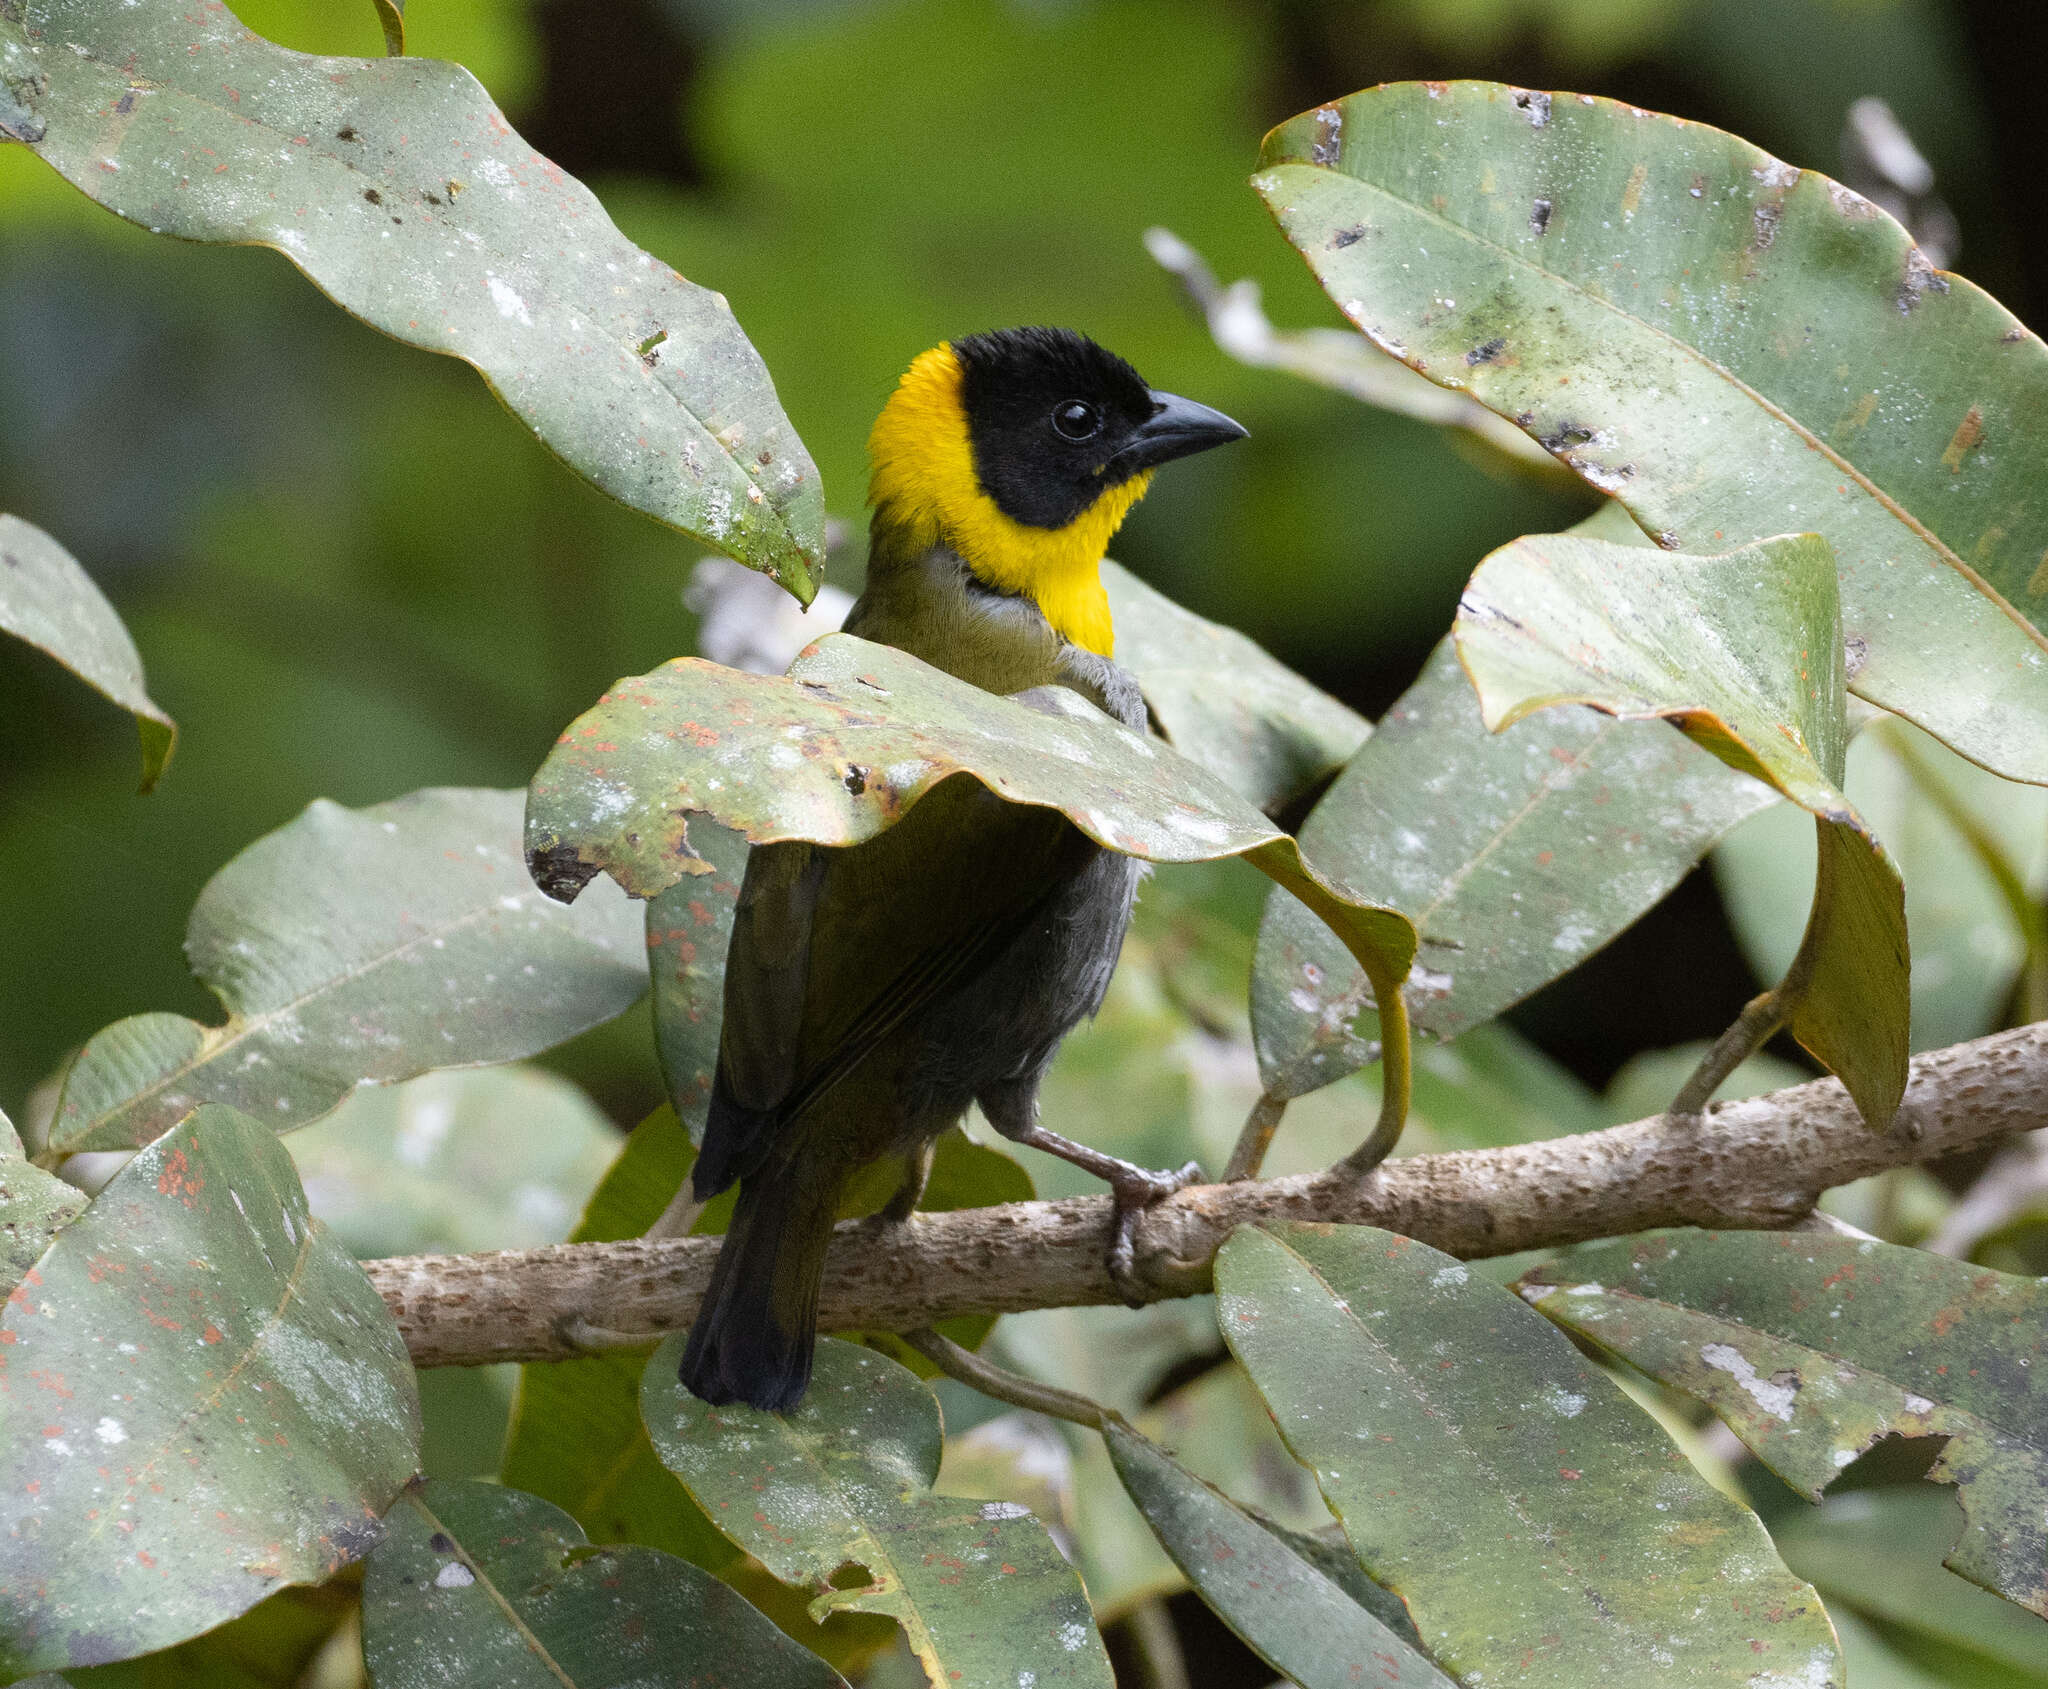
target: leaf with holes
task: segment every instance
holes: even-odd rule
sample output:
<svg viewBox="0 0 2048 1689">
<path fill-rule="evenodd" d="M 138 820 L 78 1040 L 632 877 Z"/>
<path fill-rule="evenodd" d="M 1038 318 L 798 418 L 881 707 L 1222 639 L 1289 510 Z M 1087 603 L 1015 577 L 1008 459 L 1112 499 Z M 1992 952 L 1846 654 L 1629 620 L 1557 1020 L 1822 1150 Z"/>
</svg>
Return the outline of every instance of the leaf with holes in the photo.
<svg viewBox="0 0 2048 1689">
<path fill-rule="evenodd" d="M 1267 815 L 1278 815 L 1323 784 L 1349 760 L 1373 730 L 1365 719 L 1284 666 L 1243 634 L 1193 614 L 1111 561 L 1101 567 L 1116 628 L 1116 661 L 1139 682 L 1155 728 L 1182 755 L 1198 763 Z"/>
<path fill-rule="evenodd" d="M 1267 136 L 1254 185 L 1343 312 L 1381 348 L 1514 421 L 1673 548 L 1709 553 L 1799 528 L 1824 534 L 1836 552 L 1846 633 L 1858 656 L 1853 688 L 2006 777 L 2048 783 L 2048 447 L 2048 348 L 1979 287 L 1933 269 L 1900 225 L 1856 194 L 1715 129 L 1596 98 L 1456 82 L 1389 84 L 1300 115 Z"/>
<path fill-rule="evenodd" d="M 79 564 L 45 532 L 13 516 L 0 514 L 0 630 L 41 650 L 136 719 L 141 741 L 143 792 L 151 790 L 171 757 L 178 733 L 175 724 L 147 694 L 140 655 L 117 614 Z"/>
<path fill-rule="evenodd" d="M 590 1546 L 573 1519 L 541 1499 L 495 1483 L 429 1482 L 407 1490 L 390 1512 L 387 1538 L 370 1557 L 363 1591 L 363 1653 L 376 1689 L 443 1689 L 444 1685 L 486 1683 L 504 1689 L 621 1689 L 664 1682 L 720 1689 L 844 1689 L 844 1680 L 731 1590 L 697 1567 L 656 1549 Z"/>
<path fill-rule="evenodd" d="M 928 1388 L 893 1360 L 832 1338 L 819 1342 L 813 1379 L 803 1403 L 787 1415 L 708 1405 L 681 1389 L 676 1372 L 685 1336 L 680 1332 L 658 1349 L 644 1374 L 641 1408 L 656 1449 L 715 1523 L 784 1582 L 816 1589 L 813 1617 L 834 1611 L 881 1613 L 897 1620 L 933 1682 L 1010 1683 L 1030 1673 L 1041 1688 L 1079 1683 L 1110 1689 L 1113 1677 L 1082 1586 L 1041 1525 L 1016 1503 L 963 1501 L 933 1494 L 943 1439 L 938 1407 Z M 868 1583 L 851 1585 L 833 1575 L 849 1564 L 866 1569 Z"/>
<path fill-rule="evenodd" d="M 766 572 L 807 603 L 823 560 L 823 503 L 817 472 L 780 407 L 767 371 L 721 295 L 693 284 L 622 237 L 588 189 L 531 149 L 459 65 L 404 57 L 362 60 L 293 53 L 246 30 L 223 4 L 194 9 L 170 0 L 30 0 L 0 13 L 0 77 L 35 127 L 34 151 L 83 193 L 152 232 L 202 241 L 273 246 L 346 310 L 399 340 L 466 360 L 552 451 L 611 496 Z"/>
<path fill-rule="evenodd" d="M 1731 770 L 1666 723 L 1623 720 L 1583 707 L 1550 709 L 1491 734 L 1448 638 L 1312 812 L 1301 833 L 1304 852 L 1374 900 L 1400 909 L 1416 923 L 1421 947 L 1405 993 L 1417 1031 L 1447 1040 L 1486 1022 L 1598 950 L 1663 897 L 1725 832 L 1772 802 L 1769 790 Z M 1368 1062 L 1373 1021 L 1352 1025 L 1372 995 L 1360 967 L 1287 898 L 1269 897 L 1251 983 L 1254 1036 L 1267 1091 L 1293 1097 L 1340 1079 Z"/>
<path fill-rule="evenodd" d="M 51 1145 L 64 1152 L 128 1147 L 147 1143 L 200 1102 L 230 1102 L 281 1131 L 303 1125 L 338 1105 L 360 1084 L 400 1081 L 435 1068 L 496 1063 L 527 1057 L 624 1012 L 646 988 L 640 914 L 610 888 L 584 908 L 566 911 L 534 893 L 519 857 L 519 794 L 438 787 L 355 812 L 323 800 L 241 853 L 209 881 L 193 911 L 185 948 L 197 976 L 220 995 L 230 1015 L 212 1028 L 168 1012 L 132 1016 L 94 1035 L 65 1071 Z"/>
<path fill-rule="evenodd" d="M 0 1111 L 0 1297 L 11 1291 L 59 1232 L 85 1208 L 88 1200 L 82 1191 L 27 1161 L 22 1143 L 5 1113 Z"/>
<path fill-rule="evenodd" d="M 1220 1328 L 1252 1375 L 1292 1451 L 1313 1468 L 1366 1573 L 1403 1598 L 1437 1665 L 1455 1678 L 1560 1689 L 1620 1681 L 1739 1689 L 1842 1689 L 1835 1641 L 1814 1593 L 1780 1566 L 1756 1517 L 1714 1491 L 1644 1413 L 1511 1294 L 1427 1246 L 1368 1227 L 1289 1225 L 1237 1230 L 1216 1259 Z"/>
<path fill-rule="evenodd" d="M 1398 912 L 1370 906 L 1322 876 L 1287 836 L 1214 774 L 1112 721 L 1070 691 L 1049 687 L 1007 698 L 987 693 L 894 648 L 835 633 L 810 647 L 786 676 L 761 676 L 686 657 L 617 684 L 564 734 L 529 786 L 527 846 L 534 877 L 552 896 L 569 899 L 602 870 L 635 896 L 654 899 L 686 877 L 718 873 L 689 843 L 688 818 L 702 813 L 754 843 L 798 839 L 839 846 L 874 838 L 944 779 L 964 772 L 1009 802 L 1057 808 L 1097 843 L 1150 861 L 1193 862 L 1241 856 L 1313 908 L 1370 971 L 1399 979 L 1413 954 L 1413 929 Z"/>
<path fill-rule="evenodd" d="M 1873 1131 L 1888 1127 L 1905 1087 L 1910 1007 L 1903 887 L 1895 864 L 1841 791 L 1847 739 L 1842 646 L 1833 561 L 1826 542 L 1813 535 L 1784 535 L 1720 557 L 1660 556 L 1575 535 L 1524 537 L 1487 557 L 1465 588 L 1454 630 L 1458 653 L 1477 689 L 1485 725 L 1496 731 L 1555 704 L 1583 704 L 1624 719 L 1668 719 L 1734 769 L 1753 776 L 1815 815 L 1821 870 L 1800 954 L 1779 990 L 1793 1036 L 1840 1077 Z"/>
<path fill-rule="evenodd" d="M 1947 1438 L 1930 1477 L 1955 1484 L 1969 1526 L 1944 1563 L 1968 1578 L 2048 1617 L 2048 1535 L 2042 1525 L 2048 1478 L 2048 1288 L 2041 1282 L 1874 1240 L 1811 1235 L 1684 1231 L 1577 1248 L 1527 1275 L 1519 1287 L 1539 1312 L 1652 1376 L 1709 1404 L 1774 1472 L 1813 1501 L 1852 1459 L 1886 1436 Z"/>
<path fill-rule="evenodd" d="M 1453 1683 L 1406 1638 L 1389 1629 L 1290 1543 L 1174 1461 L 1163 1449 L 1119 1422 L 1110 1421 L 1102 1433 L 1121 1481 L 1171 1556 L 1204 1599 L 1264 1661 L 1303 1689 L 1349 1689 L 1358 1684 L 1388 1685 L 1396 1689 L 1454 1689 Z"/>
<path fill-rule="evenodd" d="M 167 1646 L 228 1620 L 286 1584 L 319 1582 L 362 1554 L 379 1536 L 378 1518 L 417 1466 L 420 1428 L 413 1374 L 395 1323 L 359 1266 L 310 1215 L 287 1153 L 267 1127 L 228 1107 L 205 1107 L 141 1152 L 59 1236 L 15 1291 L 0 1322 L 0 1492 L 10 1496 L 16 1527 L 0 1536 L 0 1673 L 103 1663 Z"/>
</svg>

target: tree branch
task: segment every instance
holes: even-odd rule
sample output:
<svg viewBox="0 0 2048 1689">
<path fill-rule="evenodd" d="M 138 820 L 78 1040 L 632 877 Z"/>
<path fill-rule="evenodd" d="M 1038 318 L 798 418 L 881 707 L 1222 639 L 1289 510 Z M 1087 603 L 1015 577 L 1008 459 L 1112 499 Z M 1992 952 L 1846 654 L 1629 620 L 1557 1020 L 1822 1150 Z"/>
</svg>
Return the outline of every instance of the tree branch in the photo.
<svg viewBox="0 0 2048 1689">
<path fill-rule="evenodd" d="M 1138 1277 L 1156 1300 L 1208 1291 L 1214 1254 L 1235 1225 L 1268 1220 L 1369 1223 L 1471 1259 L 1678 1224 L 1777 1229 L 1800 1222 L 1823 1189 L 2048 1123 L 2048 1021 L 1916 1058 L 1903 1105 L 1888 1135 L 1868 1132 L 1843 1088 L 1832 1078 L 1712 1109 L 1694 1121 L 1661 1116 L 1594 1133 L 1505 1148 L 1391 1160 L 1360 1179 L 1335 1168 L 1318 1174 L 1187 1188 L 1147 1212 L 1137 1234 Z M 687 1238 L 572 1245 L 475 1255 L 400 1257 L 366 1263 L 420 1366 L 569 1358 L 605 1346 L 652 1341 L 692 1320 L 720 1240 Z M 1121 1302 L 1105 1266 L 1113 1212 L 1108 1196 L 916 1215 L 899 1226 L 872 1220 L 843 1223 L 831 1248 L 821 1310 L 822 1329 L 914 1330 L 954 1316 Z"/>
</svg>

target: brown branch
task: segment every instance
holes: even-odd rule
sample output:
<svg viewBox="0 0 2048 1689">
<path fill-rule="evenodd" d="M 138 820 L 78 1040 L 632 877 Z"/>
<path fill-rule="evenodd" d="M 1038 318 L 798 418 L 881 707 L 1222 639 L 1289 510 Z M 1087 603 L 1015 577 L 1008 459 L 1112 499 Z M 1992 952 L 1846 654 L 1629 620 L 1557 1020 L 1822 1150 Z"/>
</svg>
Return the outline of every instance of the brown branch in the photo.
<svg viewBox="0 0 2048 1689">
<path fill-rule="evenodd" d="M 1156 1300 L 1207 1291 L 1214 1253 L 1235 1225 L 1265 1220 L 1372 1223 L 1470 1259 L 1677 1224 L 1782 1229 L 1803 1219 L 1823 1189 L 2048 1123 L 2048 1022 L 1917 1057 L 1905 1100 L 1888 1135 L 1868 1132 L 1840 1084 L 1830 1079 L 1711 1109 L 1702 1119 L 1653 1118 L 1603 1131 L 1513 1147 L 1391 1160 L 1361 1179 L 1340 1171 L 1184 1189 L 1147 1213 L 1138 1231 L 1137 1271 Z M 570 1358 L 604 1346 L 649 1342 L 692 1319 L 719 1240 L 687 1238 L 574 1245 L 476 1255 L 391 1258 L 366 1264 L 421 1366 Z M 913 1330 L 953 1316 L 1120 1302 L 1106 1266 L 1112 1206 L 1107 1196 L 915 1215 L 905 1224 L 843 1223 L 830 1253 L 821 1309 L 824 1329 Z"/>
</svg>

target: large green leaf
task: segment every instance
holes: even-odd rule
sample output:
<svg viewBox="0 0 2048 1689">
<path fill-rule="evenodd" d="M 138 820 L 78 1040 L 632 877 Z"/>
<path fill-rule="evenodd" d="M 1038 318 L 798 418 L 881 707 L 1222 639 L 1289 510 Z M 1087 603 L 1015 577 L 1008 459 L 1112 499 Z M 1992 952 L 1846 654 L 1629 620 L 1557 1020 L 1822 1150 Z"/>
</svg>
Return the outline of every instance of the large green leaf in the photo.
<svg viewBox="0 0 2048 1689">
<path fill-rule="evenodd" d="M 531 1055 L 625 1011 L 646 987 L 639 912 L 608 888 L 585 909 L 567 911 L 534 893 L 519 858 L 519 794 L 439 787 L 354 812 L 323 800 L 237 856 L 208 883 L 193 911 L 185 948 L 197 976 L 220 995 L 230 1015 L 212 1029 L 169 1012 L 134 1016 L 95 1034 L 67 1069 L 50 1141 L 57 1151 L 99 1150 L 145 1144 L 200 1102 L 230 1102 L 281 1130 L 305 1124 L 341 1103 L 358 1084 L 403 1080 L 434 1068 L 503 1062 Z"/>
<path fill-rule="evenodd" d="M 1945 1562 L 1962 1575 L 2048 1616 L 2048 1312 L 2048 1285 L 1876 1240 L 1815 1235 L 1685 1231 L 1576 1248 L 1524 1278 L 1522 1292 L 1548 1317 L 1671 1386 L 1707 1402 L 1774 1472 L 1813 1500 L 1853 1458 L 1887 1435 L 1947 1437 L 1930 1477 L 1955 1484 L 1969 1526 Z"/>
<path fill-rule="evenodd" d="M 879 1354 L 831 1338 L 819 1342 L 813 1379 L 804 1403 L 785 1416 L 742 1407 L 711 1408 L 682 1389 L 676 1373 L 684 1338 L 679 1332 L 656 1351 L 646 1370 L 641 1407 L 656 1449 L 719 1526 L 784 1582 L 814 1588 L 813 1615 L 837 1611 L 880 1613 L 896 1619 L 934 1682 L 1112 1685 L 1113 1678 L 1080 1581 L 1027 1510 L 1010 1502 L 972 1503 L 933 1494 L 943 1439 L 937 1403 L 916 1376 Z M 834 1575 L 850 1564 L 866 1570 L 865 1586 Z"/>
<path fill-rule="evenodd" d="M 33 1165 L 25 1157 L 22 1143 L 4 1111 L 0 1111 L 0 1297 L 13 1290 L 23 1275 L 47 1249 L 52 1239 L 86 1207 L 87 1197 L 78 1188 Z"/>
<path fill-rule="evenodd" d="M 1408 1641 L 1383 1624 L 1292 1545 L 1173 1460 L 1164 1450 L 1119 1422 L 1110 1421 L 1102 1433 L 1120 1478 L 1172 1557 L 1210 1606 L 1270 1665 L 1304 1689 L 1349 1689 L 1363 1681 L 1412 1689 L 1452 1689 L 1452 1683 Z"/>
<path fill-rule="evenodd" d="M 1721 834 L 1772 801 L 1770 791 L 1732 771 L 1666 723 L 1622 720 L 1587 708 L 1554 709 L 1490 734 L 1448 638 L 1310 815 L 1301 833 L 1304 852 L 1351 885 L 1411 916 L 1420 934 L 1420 954 L 1405 991 L 1417 1030 L 1446 1040 L 1484 1023 L 1600 948 L 1667 893 Z M 1252 979 L 1253 1027 L 1267 1091 L 1292 1097 L 1341 1078 L 1367 1062 L 1373 1021 L 1352 1025 L 1372 996 L 1361 968 L 1292 899 L 1269 898 Z"/>
<path fill-rule="evenodd" d="M 85 194 L 150 231 L 195 240 L 273 246 L 343 307 L 393 338 L 467 360 L 553 451 L 610 495 L 770 574 L 807 602 L 823 557 L 823 503 L 817 472 L 780 408 L 767 372 L 721 295 L 692 284 L 620 235 L 593 194 L 523 142 L 469 73 L 452 64 L 408 58 L 357 60 L 297 54 L 248 32 L 222 4 L 193 10 L 173 0 L 21 0 L 0 13 L 0 77 L 38 129 L 33 149 Z"/>
<path fill-rule="evenodd" d="M 415 1470 L 420 1428 L 412 1371 L 393 1320 L 361 1269 L 309 1214 L 288 1155 L 269 1128 L 227 1107 L 204 1107 L 135 1157 L 26 1275 L 0 1321 L 0 1492 L 12 1498 L 14 1528 L 0 1536 L 0 1671 L 97 1664 L 169 1645 L 232 1618 L 284 1584 L 321 1581 L 377 1540 L 377 1518 Z"/>
<path fill-rule="evenodd" d="M 1979 846 L 1999 853 L 2009 886 L 2038 903 L 2048 890 L 2048 791 L 2017 787 L 1975 767 L 1901 720 L 1886 718 L 1856 735 L 1849 748 L 1843 792 L 1876 831 L 1903 872 L 1907 926 L 1911 934 L 1912 1042 L 1916 1051 L 1941 1048 L 1983 1035 L 1998 1026 L 2026 951 L 2026 937 L 1998 873 L 1988 869 L 1956 821 L 1961 818 Z M 1716 881 L 1745 954 L 1761 976 L 1773 979 L 1791 963 L 1815 876 L 1813 829 L 1796 810 L 1777 804 L 1722 839 L 1713 856 Z M 1939 802 L 1928 788 L 1939 782 Z"/>
<path fill-rule="evenodd" d="M 430 1074 L 404 1084 L 361 1091 L 316 1124 L 287 1141 L 313 1210 L 359 1258 L 536 1247 L 562 1241 L 619 1148 L 619 1134 L 601 1110 L 574 1084 L 541 1068 L 510 1066 Z"/>
<path fill-rule="evenodd" d="M 44 531 L 11 515 L 0 514 L 0 630 L 39 648 L 136 719 L 141 739 L 143 791 L 151 790 L 170 758 L 178 735 L 175 724 L 147 694 L 140 655 L 117 614 L 79 564 Z"/>
<path fill-rule="evenodd" d="M 526 840 L 535 878 L 552 896 L 571 897 L 602 869 L 635 896 L 654 898 L 684 878 L 717 871 L 688 844 L 687 818 L 701 812 L 757 843 L 789 839 L 848 845 L 875 836 L 943 779 L 966 772 L 1008 801 L 1058 808 L 1098 843 L 1151 861 L 1190 862 L 1241 856 L 1307 902 L 1370 967 L 1401 977 L 1412 953 L 1413 933 L 1405 917 L 1369 906 L 1324 879 L 1287 836 L 1213 774 L 1152 741 L 1123 729 L 1069 691 L 1047 688 L 1009 698 L 989 694 L 895 649 L 836 633 L 816 643 L 784 677 L 754 675 L 688 657 L 619 683 L 565 733 L 530 785 Z"/>
<path fill-rule="evenodd" d="M 1782 988 L 1784 1017 L 1795 1037 L 1840 1076 L 1873 1130 L 1888 1128 L 1906 1083 L 1910 1005 L 1903 887 L 1896 866 L 1841 791 L 1847 738 L 1841 636 L 1833 561 L 1825 541 L 1811 535 L 1784 535 L 1720 557 L 1660 556 L 1576 535 L 1526 537 L 1490 555 L 1467 584 L 1454 631 L 1459 655 L 1474 680 L 1486 726 L 1497 730 L 1553 704 L 1582 704 L 1625 718 L 1668 718 L 1732 767 L 1768 784 L 1816 817 L 1821 870 L 1800 958 Z"/>
<path fill-rule="evenodd" d="M 1220 1329 L 1259 1386 L 1289 1447 L 1314 1469 L 1366 1572 L 1403 1598 L 1432 1657 L 1453 1676 L 1539 1689 L 1610 1682 L 1841 1689 L 1835 1641 L 1813 1593 L 1779 1565 L 1756 1518 L 1715 1491 L 1619 1390 L 1504 1290 L 1433 1249 L 1373 1228 L 1291 1225 L 1235 1232 L 1216 1260 Z"/>
<path fill-rule="evenodd" d="M 1275 816 L 1322 784 L 1348 761 L 1373 730 L 1366 720 L 1277 661 L 1244 634 L 1193 614 L 1111 561 L 1101 569 L 1114 617 L 1117 662 L 1139 681 L 1155 728 L 1182 755 L 1199 764 L 1264 813 Z"/>
<path fill-rule="evenodd" d="M 375 1689 L 444 1689 L 447 1684 L 490 1684 L 501 1689 L 631 1689 L 659 1683 L 718 1689 L 844 1689 L 844 1679 L 708 1573 L 658 1549 L 590 1546 L 573 1519 L 539 1498 L 491 1483 L 432 1482 L 406 1491 L 388 1517 L 389 1534 L 369 1559 L 363 1598 L 364 1655 Z"/>
<path fill-rule="evenodd" d="M 1796 169 L 1723 132 L 1603 99 L 1458 82 L 1391 84 L 1303 114 L 1268 135 L 1254 184 L 1345 314 L 1384 350 L 1511 418 L 1673 548 L 1707 553 L 1802 528 L 1826 535 L 1836 553 L 1855 690 L 2006 776 L 2048 783 L 2048 589 L 2040 571 L 2048 530 L 2048 348 L 1983 291 L 1931 268 L 1898 223 L 1826 177 Z"/>
</svg>

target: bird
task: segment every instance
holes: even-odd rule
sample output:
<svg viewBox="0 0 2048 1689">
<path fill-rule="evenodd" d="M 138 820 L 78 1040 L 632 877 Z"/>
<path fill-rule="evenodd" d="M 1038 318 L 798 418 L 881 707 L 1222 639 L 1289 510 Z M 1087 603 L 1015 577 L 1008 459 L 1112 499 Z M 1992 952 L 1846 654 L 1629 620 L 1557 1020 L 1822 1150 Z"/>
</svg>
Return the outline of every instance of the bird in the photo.
<svg viewBox="0 0 2048 1689">
<path fill-rule="evenodd" d="M 678 1368 L 682 1384 L 709 1404 L 790 1410 L 809 1384 L 826 1248 L 847 1181 L 866 1165 L 900 1157 L 903 1177 L 882 1215 L 902 1221 L 918 1203 L 937 1139 L 975 1104 L 1000 1135 L 1057 1154 L 1109 1181 L 1118 1205 L 1111 1274 L 1133 1301 L 1131 1233 L 1137 1213 L 1201 1172 L 1153 1172 L 1060 1136 L 1038 1123 L 1038 1088 L 1064 1036 L 1100 1006 L 1129 924 L 1142 866 L 1089 840 L 1057 810 L 1006 803 L 967 775 L 943 781 L 881 834 L 852 846 L 777 841 L 750 851 L 726 959 L 720 1051 L 692 1192 L 703 1203 L 738 1182 L 737 1202 Z M 844 626 L 998 695 L 1064 686 L 1139 734 L 1149 719 L 1137 683 L 1113 661 L 1114 626 L 1100 567 L 1110 539 L 1162 464 L 1244 437 L 1247 430 L 1214 408 L 1151 388 L 1125 360 L 1069 328 L 1021 327 L 961 336 L 917 355 L 885 403 L 869 437 L 871 526 L 867 581 Z"/>
</svg>

